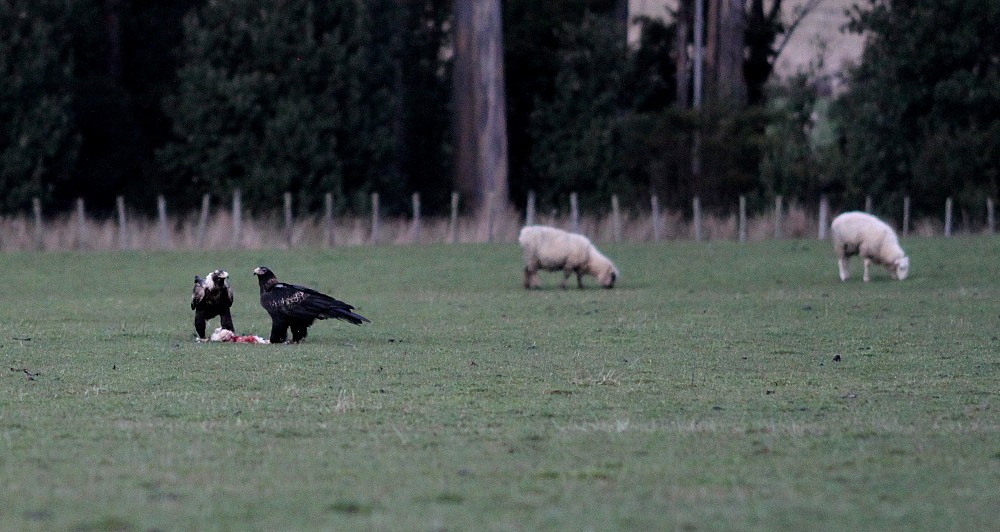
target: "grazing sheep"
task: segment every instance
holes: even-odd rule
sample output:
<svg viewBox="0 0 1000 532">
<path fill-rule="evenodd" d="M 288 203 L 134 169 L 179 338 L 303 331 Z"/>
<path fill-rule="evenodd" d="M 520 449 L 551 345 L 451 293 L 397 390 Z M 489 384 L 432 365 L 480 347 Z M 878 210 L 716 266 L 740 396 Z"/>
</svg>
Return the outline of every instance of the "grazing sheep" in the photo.
<svg viewBox="0 0 1000 532">
<path fill-rule="evenodd" d="M 600 285 L 606 288 L 612 288 L 619 275 L 618 270 L 610 260 L 598 251 L 586 237 L 551 227 L 534 225 L 522 228 L 518 240 L 522 248 L 524 261 L 524 285 L 526 289 L 539 288 L 538 270 L 553 271 L 563 270 L 564 278 L 560 286 L 565 289 L 570 275 L 576 273 L 579 288 L 583 288 L 582 278 L 585 273 L 595 276 Z"/>
<path fill-rule="evenodd" d="M 870 281 L 869 266 L 871 262 L 883 265 L 895 279 L 904 280 L 908 274 L 909 259 L 899 244 L 897 236 L 891 227 L 876 217 L 862 212 L 852 211 L 837 216 L 831 223 L 831 232 L 835 253 L 838 259 L 840 279 L 844 281 L 848 278 L 847 259 L 855 255 L 860 255 L 864 264 L 863 281 Z"/>
</svg>

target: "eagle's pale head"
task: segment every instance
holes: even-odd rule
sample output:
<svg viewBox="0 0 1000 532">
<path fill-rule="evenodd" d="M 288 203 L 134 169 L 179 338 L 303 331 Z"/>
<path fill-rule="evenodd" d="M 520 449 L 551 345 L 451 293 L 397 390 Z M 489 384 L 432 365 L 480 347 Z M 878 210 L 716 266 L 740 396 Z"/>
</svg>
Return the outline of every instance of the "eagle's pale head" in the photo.
<svg viewBox="0 0 1000 532">
<path fill-rule="evenodd" d="M 213 289 L 217 287 L 226 285 L 226 280 L 229 274 L 225 270 L 217 269 L 207 275 L 203 285 L 208 289 Z"/>
</svg>

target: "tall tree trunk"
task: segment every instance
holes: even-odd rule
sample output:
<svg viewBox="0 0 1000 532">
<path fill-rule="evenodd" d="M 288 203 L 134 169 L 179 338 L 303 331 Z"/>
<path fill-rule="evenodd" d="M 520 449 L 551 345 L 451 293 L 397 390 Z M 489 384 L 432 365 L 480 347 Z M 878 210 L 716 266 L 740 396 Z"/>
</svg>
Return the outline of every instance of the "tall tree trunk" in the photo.
<svg viewBox="0 0 1000 532">
<path fill-rule="evenodd" d="M 629 0 L 616 0 L 615 11 L 615 17 L 621 28 L 623 42 L 626 42 L 628 38 L 629 20 Z"/>
<path fill-rule="evenodd" d="M 703 89 L 703 100 L 715 103 L 718 99 L 718 59 L 720 51 L 720 28 L 719 19 L 720 13 L 719 4 L 727 0 L 705 0 L 704 22 L 705 26 L 704 36 Z"/>
<path fill-rule="evenodd" d="M 745 107 L 747 100 L 747 91 L 743 68 L 744 57 L 746 24 L 743 0 L 714 0 L 719 2 L 718 18 L 719 36 L 719 44 L 717 50 L 716 68 L 715 75 L 715 94 L 717 101 L 721 104 L 738 108 Z"/>
<path fill-rule="evenodd" d="M 455 0 L 454 8 L 455 28 L 455 58 L 453 74 L 453 86 L 455 106 L 455 167 L 457 188 L 469 205 L 479 212 L 488 205 L 498 210 L 505 206 L 508 196 L 508 174 L 502 31 L 502 23 L 499 0 Z"/>
<path fill-rule="evenodd" d="M 675 104 L 678 109 L 687 109 L 690 105 L 690 59 L 688 55 L 688 41 L 691 23 L 693 0 L 679 0 L 676 18 L 676 37 L 674 49 L 675 59 L 675 71 L 677 94 Z"/>
</svg>

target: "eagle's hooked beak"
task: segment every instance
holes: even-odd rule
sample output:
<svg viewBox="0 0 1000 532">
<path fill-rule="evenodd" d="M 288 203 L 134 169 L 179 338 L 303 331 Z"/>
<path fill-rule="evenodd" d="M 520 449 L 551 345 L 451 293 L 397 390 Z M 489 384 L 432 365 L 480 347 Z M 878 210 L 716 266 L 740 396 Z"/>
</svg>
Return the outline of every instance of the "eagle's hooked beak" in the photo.
<svg viewBox="0 0 1000 532">
<path fill-rule="evenodd" d="M 229 275 L 227 271 L 221 270 L 216 270 L 216 276 L 221 279 L 226 279 Z"/>
<path fill-rule="evenodd" d="M 253 269 L 253 274 L 257 276 L 262 275 L 263 272 L 261 268 L 260 267 Z"/>
</svg>

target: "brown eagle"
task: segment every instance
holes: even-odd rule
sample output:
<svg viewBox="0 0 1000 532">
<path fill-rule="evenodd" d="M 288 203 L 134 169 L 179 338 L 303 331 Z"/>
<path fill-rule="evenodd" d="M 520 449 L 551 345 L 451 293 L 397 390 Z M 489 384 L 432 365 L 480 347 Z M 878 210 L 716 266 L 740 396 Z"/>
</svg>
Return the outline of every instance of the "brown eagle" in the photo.
<svg viewBox="0 0 1000 532">
<path fill-rule="evenodd" d="M 215 270 L 207 275 L 205 279 L 195 275 L 191 306 L 195 313 L 194 324 L 199 340 L 206 340 L 206 321 L 220 315 L 221 327 L 235 332 L 230 310 L 234 300 L 232 288 L 227 283 L 228 273 L 223 270 Z"/>
<path fill-rule="evenodd" d="M 346 321 L 356 325 L 371 321 L 354 312 L 354 306 L 312 289 L 278 281 L 274 273 L 266 267 L 260 266 L 252 272 L 257 276 L 260 288 L 260 303 L 272 318 L 270 343 L 282 343 L 286 341 L 288 328 L 292 331 L 292 342 L 299 342 L 307 336 L 307 328 L 316 320 L 333 318 Z"/>
</svg>

